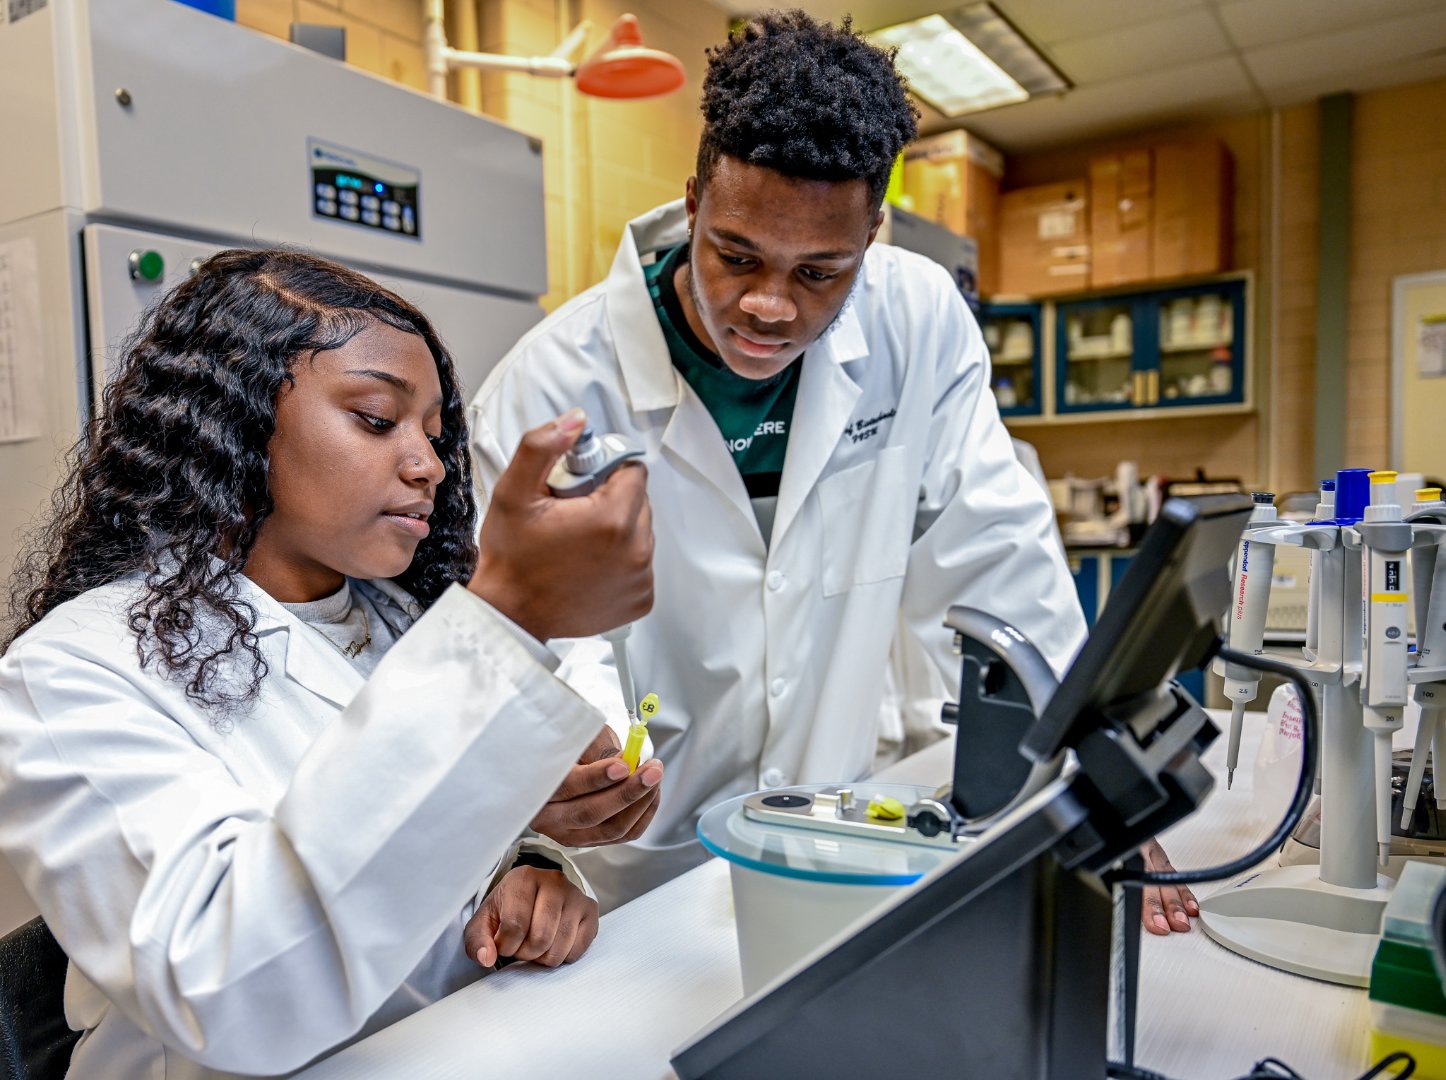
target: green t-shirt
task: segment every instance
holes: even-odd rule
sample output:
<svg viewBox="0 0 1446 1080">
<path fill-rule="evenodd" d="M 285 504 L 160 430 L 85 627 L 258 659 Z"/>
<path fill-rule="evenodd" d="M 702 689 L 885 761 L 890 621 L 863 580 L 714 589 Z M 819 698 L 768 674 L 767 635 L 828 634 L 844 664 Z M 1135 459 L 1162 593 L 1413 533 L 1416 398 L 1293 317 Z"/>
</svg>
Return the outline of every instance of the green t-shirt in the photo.
<svg viewBox="0 0 1446 1080">
<path fill-rule="evenodd" d="M 802 356 L 771 378 L 757 380 L 738 375 L 700 341 L 686 320 L 674 282 L 675 271 L 688 252 L 684 243 L 662 254 L 643 270 L 674 366 L 695 391 L 715 421 L 740 472 L 756 514 L 765 542 L 769 539 L 801 370 Z"/>
</svg>

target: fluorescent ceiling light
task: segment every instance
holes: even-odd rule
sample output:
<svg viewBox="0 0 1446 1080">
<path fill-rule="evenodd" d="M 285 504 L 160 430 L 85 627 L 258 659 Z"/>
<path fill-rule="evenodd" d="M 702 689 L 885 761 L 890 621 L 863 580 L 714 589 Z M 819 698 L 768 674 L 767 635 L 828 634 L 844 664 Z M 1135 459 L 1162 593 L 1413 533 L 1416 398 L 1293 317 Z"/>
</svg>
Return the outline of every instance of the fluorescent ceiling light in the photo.
<svg viewBox="0 0 1446 1080">
<path fill-rule="evenodd" d="M 908 80 L 912 91 L 948 118 L 1027 100 L 1036 95 L 1061 92 L 1071 85 L 989 2 L 976 2 L 946 13 L 935 14 L 873 32 L 869 36 L 883 46 L 898 46 L 897 66 Z"/>
</svg>

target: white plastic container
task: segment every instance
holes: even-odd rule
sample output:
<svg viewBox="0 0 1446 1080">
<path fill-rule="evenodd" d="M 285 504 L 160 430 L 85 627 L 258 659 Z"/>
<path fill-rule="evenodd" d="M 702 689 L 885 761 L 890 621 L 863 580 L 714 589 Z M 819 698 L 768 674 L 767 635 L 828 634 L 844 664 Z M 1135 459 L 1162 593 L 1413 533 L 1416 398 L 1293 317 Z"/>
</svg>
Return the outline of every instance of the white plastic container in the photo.
<svg viewBox="0 0 1446 1080">
<path fill-rule="evenodd" d="M 757 820 L 744 811 L 751 794 L 731 800 L 707 811 L 697 829 L 706 848 L 729 862 L 744 994 L 754 993 L 944 861 L 958 856 L 957 848 L 861 838 L 812 826 L 805 819 L 794 825 Z M 878 795 L 894 797 L 906 805 L 934 790 L 906 785 L 870 784 L 866 781 L 850 785 L 862 803 Z M 813 793 L 825 789 L 822 785 L 761 794 Z"/>
</svg>

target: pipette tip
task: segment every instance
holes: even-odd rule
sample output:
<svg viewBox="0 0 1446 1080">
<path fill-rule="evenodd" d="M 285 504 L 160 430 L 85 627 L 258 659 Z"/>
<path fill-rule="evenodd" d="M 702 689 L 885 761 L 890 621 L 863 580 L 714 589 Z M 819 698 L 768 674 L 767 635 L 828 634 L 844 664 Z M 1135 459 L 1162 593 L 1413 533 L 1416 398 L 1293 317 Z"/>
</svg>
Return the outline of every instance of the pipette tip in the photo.
<svg viewBox="0 0 1446 1080">
<path fill-rule="evenodd" d="M 1389 860 L 1390 843 L 1378 843 L 1378 853 L 1379 865 L 1384 868 L 1388 866 Z"/>
<path fill-rule="evenodd" d="M 1233 785 L 1234 768 L 1227 768 L 1227 790 L 1230 790 Z"/>
</svg>

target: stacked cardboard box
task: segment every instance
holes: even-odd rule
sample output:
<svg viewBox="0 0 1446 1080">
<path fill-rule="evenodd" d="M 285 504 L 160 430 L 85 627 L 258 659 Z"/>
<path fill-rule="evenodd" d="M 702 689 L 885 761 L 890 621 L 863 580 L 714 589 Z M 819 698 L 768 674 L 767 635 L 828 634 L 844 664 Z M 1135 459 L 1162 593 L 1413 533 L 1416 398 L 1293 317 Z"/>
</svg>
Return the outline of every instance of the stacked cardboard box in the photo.
<svg viewBox="0 0 1446 1080">
<path fill-rule="evenodd" d="M 980 291 L 987 293 L 997 291 L 998 263 L 998 238 L 997 227 L 1000 179 L 1003 174 L 1004 160 L 997 150 L 968 133 L 958 130 L 918 140 L 905 149 L 902 181 L 905 208 L 958 234 L 975 239 L 978 249 Z"/>
<path fill-rule="evenodd" d="M 1152 277 L 1153 156 L 1149 147 L 1118 153 L 1095 155 L 1089 162 L 1089 193 L 1091 254 L 1090 283 L 1093 288 L 1147 281 Z"/>
<path fill-rule="evenodd" d="M 1230 268 L 1233 226 L 1232 193 L 1232 163 L 1227 149 L 1215 139 L 1163 144 L 1153 147 L 1154 182 L 1153 201 L 1152 275 L 1156 280 L 1216 273 Z"/>
<path fill-rule="evenodd" d="M 1083 180 L 1033 186 L 1004 193 L 1000 198 L 1000 247 L 998 293 L 1010 295 L 1042 296 L 1079 291 L 1089 286 L 1090 252 L 1087 183 Z"/>
</svg>

